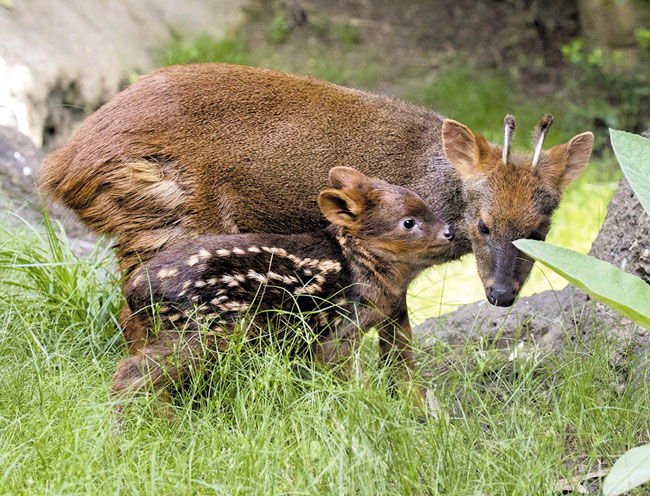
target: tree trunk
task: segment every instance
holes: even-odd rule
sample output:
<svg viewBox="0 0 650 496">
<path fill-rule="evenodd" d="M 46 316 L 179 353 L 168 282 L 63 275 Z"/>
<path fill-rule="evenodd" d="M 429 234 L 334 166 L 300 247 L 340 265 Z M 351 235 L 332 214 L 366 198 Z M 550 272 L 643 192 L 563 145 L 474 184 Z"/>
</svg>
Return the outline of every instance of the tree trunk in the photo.
<svg viewBox="0 0 650 496">
<path fill-rule="evenodd" d="M 511 308 L 494 307 L 483 301 L 468 305 L 450 314 L 428 320 L 414 329 L 414 334 L 425 348 L 438 341 L 454 345 L 462 342 L 469 338 L 486 338 L 498 347 L 512 348 L 513 344 L 529 338 L 528 342 L 548 351 L 557 351 L 565 343 L 565 339 L 581 339 L 588 345 L 594 337 L 616 338 L 650 349 L 650 330 L 634 323 L 572 286 L 559 291 L 547 291 L 528 297 L 522 298 Z M 638 276 L 650 284 L 650 218 L 641 205 L 626 179 L 622 178 L 617 192 L 611 200 L 603 226 L 589 253 L 595 257 L 613 264 L 625 271 Z M 643 134 L 650 139 L 650 129 Z"/>
</svg>

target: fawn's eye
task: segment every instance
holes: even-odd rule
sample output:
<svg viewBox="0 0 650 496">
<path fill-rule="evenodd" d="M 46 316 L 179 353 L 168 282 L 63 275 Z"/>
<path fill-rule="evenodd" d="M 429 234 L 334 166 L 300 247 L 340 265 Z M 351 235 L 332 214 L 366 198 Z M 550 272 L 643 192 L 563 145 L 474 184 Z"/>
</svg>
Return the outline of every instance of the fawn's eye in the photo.
<svg viewBox="0 0 650 496">
<path fill-rule="evenodd" d="M 414 227 L 416 223 L 414 219 L 408 218 L 403 221 L 403 225 L 405 229 L 409 230 L 413 228 Z"/>
<path fill-rule="evenodd" d="M 490 234 L 490 230 L 483 220 L 481 218 L 478 223 L 478 229 L 480 233 L 484 235 L 488 235 Z"/>
<path fill-rule="evenodd" d="M 544 237 L 543 233 L 537 230 L 536 230 L 532 232 L 531 232 L 527 239 L 530 239 L 540 241 L 544 241 Z"/>
</svg>

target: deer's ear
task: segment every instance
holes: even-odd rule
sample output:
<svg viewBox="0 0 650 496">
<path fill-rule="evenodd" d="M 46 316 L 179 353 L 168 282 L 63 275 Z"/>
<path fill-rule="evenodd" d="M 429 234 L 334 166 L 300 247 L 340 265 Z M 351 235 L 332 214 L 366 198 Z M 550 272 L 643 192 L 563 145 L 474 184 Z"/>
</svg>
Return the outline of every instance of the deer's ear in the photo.
<svg viewBox="0 0 650 496">
<path fill-rule="evenodd" d="M 587 165 L 589 161 L 594 141 L 594 135 L 590 132 L 585 132 L 574 137 L 566 143 L 551 148 L 543 156 L 544 160 L 538 165 L 541 174 L 561 190 L 563 190 L 572 182 L 577 179 Z"/>
<path fill-rule="evenodd" d="M 332 223 L 341 226 L 350 226 L 355 223 L 359 215 L 363 210 L 363 204 L 362 199 L 349 195 L 345 192 L 339 189 L 330 188 L 321 192 L 318 199 L 319 206 L 324 216 Z"/>
<path fill-rule="evenodd" d="M 443 122 L 442 131 L 442 140 L 444 152 L 450 162 L 458 172 L 462 178 L 468 178 L 484 174 L 494 167 L 495 163 L 491 159 L 492 153 L 490 145 L 482 135 L 475 134 L 466 126 L 454 120 L 448 119 Z"/>
</svg>

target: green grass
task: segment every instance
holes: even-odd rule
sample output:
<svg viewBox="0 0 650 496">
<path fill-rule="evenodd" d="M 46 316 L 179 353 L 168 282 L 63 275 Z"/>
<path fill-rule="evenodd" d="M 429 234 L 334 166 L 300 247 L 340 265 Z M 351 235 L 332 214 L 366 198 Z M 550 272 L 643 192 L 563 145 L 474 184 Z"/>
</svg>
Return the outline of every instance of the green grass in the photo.
<svg viewBox="0 0 650 496">
<path fill-rule="evenodd" d="M 625 351 L 625 362 L 613 362 L 613 346 L 598 340 L 586 354 L 577 340 L 557 356 L 545 356 L 533 350 L 524 358 L 508 362 L 508 351 L 470 342 L 453 349 L 441 344 L 420 355 L 429 383 L 447 415 L 438 420 L 421 418 L 406 395 L 389 390 L 386 370 L 377 366 L 374 337 L 368 336 L 362 349 L 367 371 L 358 379 L 342 381 L 301 358 L 290 358 L 275 348 L 252 353 L 236 343 L 218 360 L 206 379 L 197 378 L 175 403 L 173 421 L 156 414 L 156 398 L 139 398 L 127 413 L 119 438 L 111 438 L 108 391 L 115 366 L 126 354 L 113 319 L 121 302 L 116 279 L 110 276 L 110 260 L 101 256 L 81 261 L 71 254 L 66 244 L 33 232 L 11 231 L 0 236 L 0 295 L 0 492 L 4 494 L 454 494 L 553 495 L 555 481 L 609 465 L 629 447 L 647 441 L 650 424 L 650 385 L 639 378 L 648 371 L 631 349 Z M 204 380 L 213 388 L 208 395 L 197 393 Z"/>
</svg>

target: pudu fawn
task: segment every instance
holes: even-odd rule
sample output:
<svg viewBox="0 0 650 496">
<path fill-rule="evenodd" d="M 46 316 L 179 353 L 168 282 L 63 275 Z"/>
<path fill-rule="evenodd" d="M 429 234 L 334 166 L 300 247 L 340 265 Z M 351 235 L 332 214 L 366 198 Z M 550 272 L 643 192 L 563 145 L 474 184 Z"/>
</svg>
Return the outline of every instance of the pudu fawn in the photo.
<svg viewBox="0 0 650 496">
<path fill-rule="evenodd" d="M 198 363 L 209 358 L 209 354 L 225 349 L 236 322 L 248 311 L 264 325 L 264 309 L 305 310 L 316 335 L 312 350 L 316 359 L 323 364 L 336 364 L 348 357 L 359 342 L 360 334 L 372 327 L 378 328 L 382 358 L 392 356 L 410 369 L 414 366 L 410 346 L 411 330 L 408 323 L 405 296 L 409 283 L 453 241 L 453 229 L 438 218 L 419 196 L 411 191 L 365 175 L 352 168 L 336 167 L 329 172 L 330 187 L 319 194 L 318 201 L 322 213 L 331 224 L 325 229 L 302 234 L 286 235 L 260 234 L 207 235 L 174 245 L 160 253 L 135 271 L 125 287 L 126 297 L 135 319 L 147 320 L 152 303 L 159 304 L 160 329 L 157 334 L 149 331 L 146 344 L 135 355 L 120 362 L 113 379 L 112 392 L 114 397 L 142 389 L 150 383 L 155 390 L 177 381 Z M 197 312 L 206 319 L 209 332 L 202 332 L 196 322 Z M 340 305 L 331 305 L 333 296 Z"/>
</svg>

